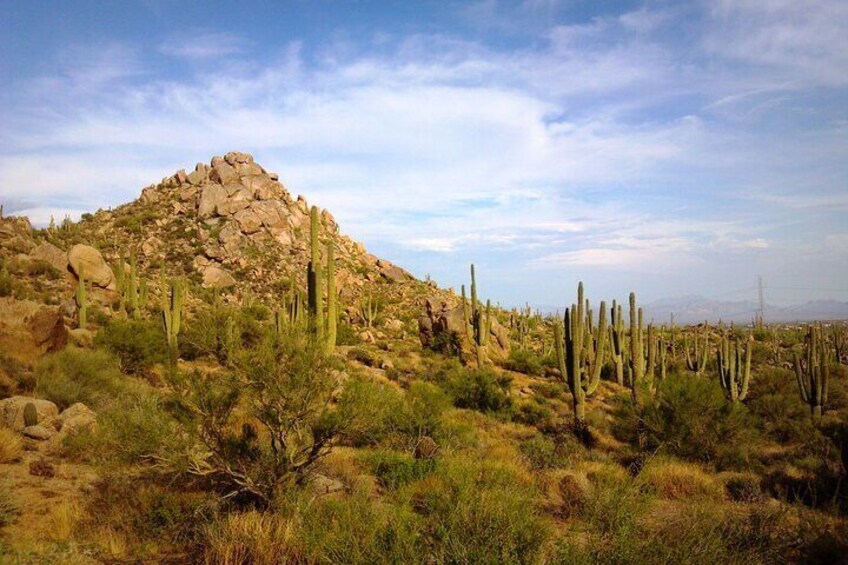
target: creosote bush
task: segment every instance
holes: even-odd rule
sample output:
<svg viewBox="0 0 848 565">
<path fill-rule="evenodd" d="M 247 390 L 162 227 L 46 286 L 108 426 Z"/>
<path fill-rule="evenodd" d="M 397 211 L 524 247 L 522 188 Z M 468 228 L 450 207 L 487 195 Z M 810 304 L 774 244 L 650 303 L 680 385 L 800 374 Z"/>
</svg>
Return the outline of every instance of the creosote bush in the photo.
<svg viewBox="0 0 848 565">
<path fill-rule="evenodd" d="M 36 367 L 36 394 L 55 403 L 62 410 L 79 401 L 96 410 L 101 406 L 111 401 L 114 396 L 123 391 L 122 380 L 126 378 L 120 372 L 117 359 L 107 352 L 87 350 L 69 347 L 63 351 L 43 357 Z"/>
<path fill-rule="evenodd" d="M 138 320 L 114 318 L 97 334 L 96 343 L 112 352 L 119 360 L 121 370 L 126 373 L 136 375 L 145 375 L 155 364 L 167 361 L 167 353 L 166 340 L 161 323 L 157 320 Z"/>
<path fill-rule="evenodd" d="M 681 375 L 672 375 L 659 384 L 656 395 L 646 402 L 641 415 L 648 433 L 648 440 L 653 449 L 660 448 L 669 454 L 693 461 L 713 462 L 724 467 L 737 467 L 745 465 L 749 459 L 751 446 L 757 435 L 753 420 L 744 404 L 727 402 L 717 381 Z"/>
</svg>

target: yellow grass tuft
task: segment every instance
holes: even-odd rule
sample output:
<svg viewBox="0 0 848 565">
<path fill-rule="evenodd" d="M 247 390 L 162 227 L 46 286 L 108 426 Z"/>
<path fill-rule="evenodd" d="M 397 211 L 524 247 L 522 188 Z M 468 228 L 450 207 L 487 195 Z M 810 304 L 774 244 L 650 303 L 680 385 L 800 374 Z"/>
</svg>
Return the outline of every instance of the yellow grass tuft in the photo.
<svg viewBox="0 0 848 565">
<path fill-rule="evenodd" d="M 648 462 L 639 474 L 639 479 L 645 489 L 665 499 L 676 500 L 696 498 L 707 498 L 720 500 L 724 498 L 724 490 L 722 482 L 714 476 L 707 473 L 698 465 L 671 459 L 655 458 Z"/>
<path fill-rule="evenodd" d="M 251 511 L 243 513 L 231 514 L 206 528 L 205 550 L 204 561 L 209 565 L 273 565 L 293 561 L 289 544 L 292 537 L 292 526 L 276 514 Z"/>
<path fill-rule="evenodd" d="M 5 427 L 0 427 L 0 463 L 11 463 L 20 460 L 23 452 L 23 446 L 19 435 L 14 431 Z"/>
</svg>

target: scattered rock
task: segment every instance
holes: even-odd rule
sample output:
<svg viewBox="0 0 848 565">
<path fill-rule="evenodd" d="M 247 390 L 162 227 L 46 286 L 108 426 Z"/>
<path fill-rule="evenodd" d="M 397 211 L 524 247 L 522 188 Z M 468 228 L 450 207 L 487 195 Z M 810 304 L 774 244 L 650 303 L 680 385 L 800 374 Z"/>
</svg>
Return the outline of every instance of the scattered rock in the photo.
<svg viewBox="0 0 848 565">
<path fill-rule="evenodd" d="M 417 459 L 430 459 L 436 456 L 439 448 L 436 442 L 430 436 L 423 436 L 417 440 L 414 452 L 414 457 Z"/>
<path fill-rule="evenodd" d="M 52 463 L 43 458 L 29 462 L 29 473 L 32 475 L 47 478 L 51 478 L 55 476 L 55 469 Z"/>
<path fill-rule="evenodd" d="M 203 282 L 202 285 L 208 288 L 216 287 L 217 288 L 225 288 L 234 285 L 236 281 L 233 276 L 224 269 L 215 265 L 209 265 L 202 269 Z"/>
<path fill-rule="evenodd" d="M 33 426 L 28 426 L 23 429 L 22 434 L 26 437 L 36 440 L 43 441 L 50 439 L 56 432 L 51 430 L 44 426 L 40 425 L 31 425 Z"/>
<path fill-rule="evenodd" d="M 35 407 L 38 418 L 38 422 L 42 424 L 53 421 L 59 414 L 58 408 L 54 403 L 47 400 L 21 396 L 13 396 L 0 401 L 0 421 L 8 427 L 18 431 L 23 431 L 25 427 L 24 418 L 24 409 L 27 404 L 32 403 Z"/>
</svg>

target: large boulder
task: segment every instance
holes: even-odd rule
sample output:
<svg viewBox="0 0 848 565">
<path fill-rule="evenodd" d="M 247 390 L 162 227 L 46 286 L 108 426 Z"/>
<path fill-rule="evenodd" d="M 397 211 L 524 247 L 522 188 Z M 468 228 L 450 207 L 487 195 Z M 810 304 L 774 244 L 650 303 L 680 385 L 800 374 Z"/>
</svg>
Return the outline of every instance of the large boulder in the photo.
<svg viewBox="0 0 848 565">
<path fill-rule="evenodd" d="M 208 265 L 202 269 L 203 286 L 209 288 L 225 288 L 236 284 L 236 281 L 232 275 L 224 269 L 216 265 Z"/>
<path fill-rule="evenodd" d="M 73 435 L 85 430 L 92 430 L 96 427 L 97 421 L 96 414 L 84 404 L 79 402 L 72 405 L 65 410 L 57 417 L 60 425 L 60 431 L 64 436 Z"/>
<path fill-rule="evenodd" d="M 35 406 L 37 415 L 37 424 L 49 427 L 55 420 L 59 413 L 58 407 L 54 403 L 47 400 L 21 396 L 13 396 L 0 401 L 0 421 L 8 427 L 18 431 L 23 431 L 25 427 L 24 410 L 27 405 L 31 403 Z"/>
<path fill-rule="evenodd" d="M 59 307 L 49 307 L 30 300 L 19 300 L 9 297 L 0 297 L 0 353 L 25 366 L 30 366 L 47 352 L 61 349 L 67 341 L 68 335 L 61 316 Z"/>
<path fill-rule="evenodd" d="M 115 290 L 114 274 L 99 251 L 93 247 L 82 244 L 77 244 L 72 247 L 68 253 L 68 262 L 75 275 L 79 278 L 80 269 L 82 268 L 84 278 L 100 288 Z"/>
<path fill-rule="evenodd" d="M 49 242 L 44 242 L 34 248 L 30 253 L 30 257 L 36 260 L 40 260 L 46 262 L 61 272 L 66 272 L 68 265 L 68 255 L 66 252 Z"/>
<path fill-rule="evenodd" d="M 199 200 L 198 209 L 198 217 L 205 218 L 215 215 L 219 206 L 225 202 L 228 196 L 226 189 L 222 185 L 216 184 L 212 184 L 204 187 Z"/>
</svg>

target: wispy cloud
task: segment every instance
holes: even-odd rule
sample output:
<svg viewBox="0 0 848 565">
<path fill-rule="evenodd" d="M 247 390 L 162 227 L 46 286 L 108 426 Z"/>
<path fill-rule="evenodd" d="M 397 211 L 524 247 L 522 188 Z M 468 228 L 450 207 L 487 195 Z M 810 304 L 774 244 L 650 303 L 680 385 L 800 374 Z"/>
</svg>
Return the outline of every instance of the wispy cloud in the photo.
<svg viewBox="0 0 848 565">
<path fill-rule="evenodd" d="M 187 30 L 177 35 L 173 35 L 162 42 L 159 48 L 163 54 L 186 59 L 197 60 L 219 58 L 246 52 L 247 42 L 241 37 L 235 34 L 224 32 L 218 32 L 207 30 Z"/>
</svg>

